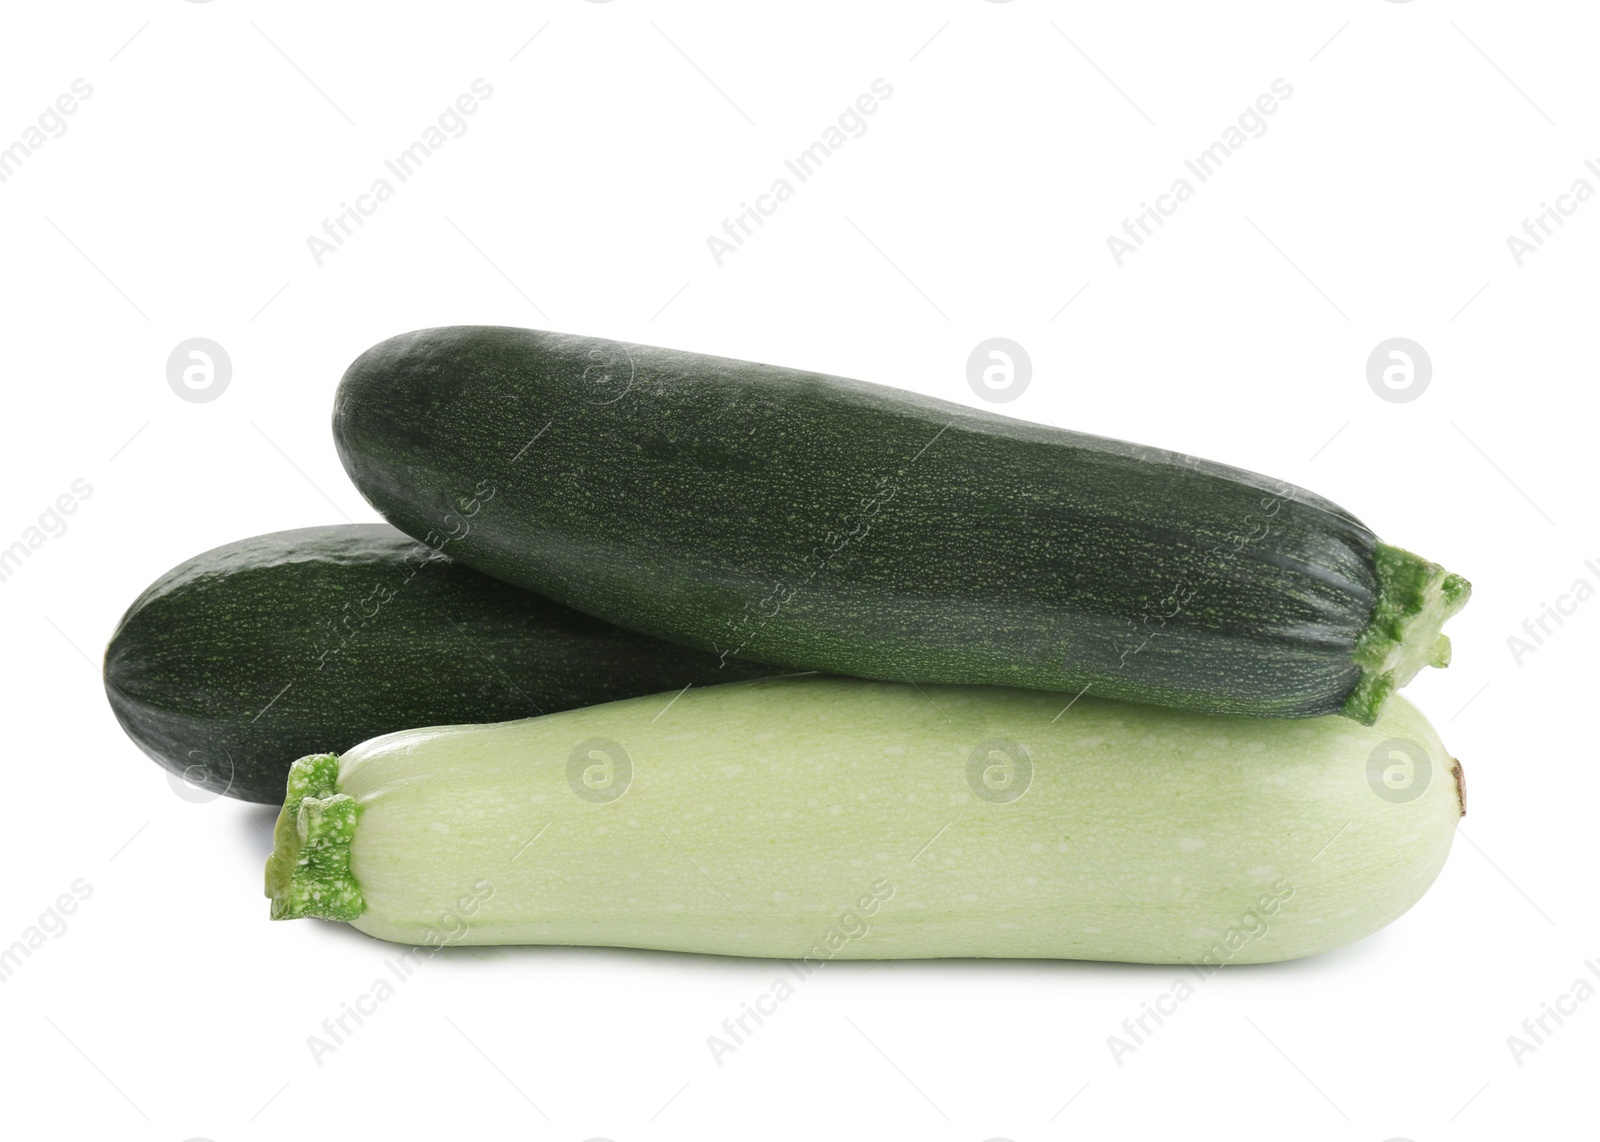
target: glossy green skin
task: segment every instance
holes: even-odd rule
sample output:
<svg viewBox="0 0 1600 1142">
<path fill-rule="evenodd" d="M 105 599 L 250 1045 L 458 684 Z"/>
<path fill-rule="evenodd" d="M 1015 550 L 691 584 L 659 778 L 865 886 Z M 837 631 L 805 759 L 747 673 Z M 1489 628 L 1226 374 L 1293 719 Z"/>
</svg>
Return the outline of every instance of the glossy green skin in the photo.
<svg viewBox="0 0 1600 1142">
<path fill-rule="evenodd" d="M 336 398 L 333 435 L 348 472 L 365 496 L 395 525 L 418 537 L 454 536 L 450 551 L 473 566 L 624 626 L 725 656 L 881 679 L 1010 685 L 1090 694 L 1224 713 L 1301 717 L 1337 712 L 1361 675 L 1351 656 L 1376 604 L 1375 534 L 1340 507 L 1287 484 L 1180 454 L 1038 426 L 881 386 L 800 371 L 588 338 L 498 327 L 452 327 L 402 334 L 366 351 L 346 372 Z"/>
<path fill-rule="evenodd" d="M 754 663 L 720 663 L 716 657 L 623 630 L 469 568 L 389 527 L 381 524 L 316 527 L 255 537 L 217 548 L 176 567 L 151 585 L 126 612 L 105 653 L 104 678 L 108 699 L 122 727 L 149 756 L 196 787 L 251 801 L 281 803 L 291 762 L 312 751 L 347 748 L 375 735 L 425 725 L 516 719 L 681 688 L 780 672 Z"/>
</svg>

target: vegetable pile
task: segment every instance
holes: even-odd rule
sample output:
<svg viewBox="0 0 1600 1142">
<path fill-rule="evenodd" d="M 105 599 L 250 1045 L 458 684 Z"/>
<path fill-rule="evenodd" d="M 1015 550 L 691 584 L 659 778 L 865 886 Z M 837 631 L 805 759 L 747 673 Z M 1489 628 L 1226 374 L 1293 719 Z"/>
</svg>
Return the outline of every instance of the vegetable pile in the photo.
<svg viewBox="0 0 1600 1142">
<path fill-rule="evenodd" d="M 273 916 L 339 919 L 379 938 L 408 942 L 596 944 L 791 958 L 1040 957 L 1223 964 L 1289 960 L 1359 940 L 1407 911 L 1439 874 L 1464 807 L 1461 772 L 1423 716 L 1395 693 L 1423 667 L 1450 661 L 1442 624 L 1467 602 L 1467 581 L 1380 539 L 1339 506 L 1292 485 L 1171 452 L 1050 429 L 858 381 L 604 340 L 498 327 L 448 327 L 392 337 L 353 362 L 336 395 L 333 438 L 352 481 L 391 524 L 303 529 L 233 543 L 177 566 L 135 601 L 107 648 L 106 690 L 121 724 L 149 756 L 203 788 L 282 805 L 266 881 Z"/>
</svg>

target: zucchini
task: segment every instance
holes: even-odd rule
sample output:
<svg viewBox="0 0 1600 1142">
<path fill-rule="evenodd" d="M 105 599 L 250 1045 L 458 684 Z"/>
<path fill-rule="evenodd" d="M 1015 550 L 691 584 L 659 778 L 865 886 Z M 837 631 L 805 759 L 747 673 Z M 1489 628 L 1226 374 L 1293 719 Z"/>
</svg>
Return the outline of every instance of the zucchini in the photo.
<svg viewBox="0 0 1600 1142">
<path fill-rule="evenodd" d="M 351 365 L 338 388 L 332 427 L 342 460 L 360 491 L 394 525 L 417 536 L 450 535 L 452 553 L 474 567 L 620 625 L 732 659 L 751 658 L 789 668 L 907 681 L 1006 685 L 1089 694 L 1222 713 L 1298 718 L 1338 712 L 1371 723 L 1388 695 L 1425 666 L 1449 661 L 1441 624 L 1467 601 L 1468 582 L 1379 539 L 1350 513 L 1300 488 L 1189 456 L 1040 426 L 860 381 L 599 339 L 499 327 L 450 327 L 403 334 L 371 348 Z"/>
<path fill-rule="evenodd" d="M 1443 867 L 1462 808 L 1459 768 L 1412 705 L 1397 697 L 1371 728 L 1338 716 L 1296 721 L 1217 716 L 1086 698 L 1052 721 L 1065 696 L 1021 689 L 912 685 L 806 675 L 690 690 L 660 719 L 663 695 L 507 723 L 410 730 L 295 762 L 265 879 L 274 919 L 315 916 L 346 921 L 371 936 L 411 944 L 585 944 L 790 958 L 1048 957 L 1146 962 L 1247 963 L 1302 957 L 1359 939 L 1392 921 L 1419 899 Z"/>
<path fill-rule="evenodd" d="M 153 583 L 125 613 L 104 655 L 106 697 L 123 728 L 146 754 L 196 787 L 252 801 L 280 803 L 290 762 L 313 749 L 346 748 L 380 733 L 438 722 L 503 720 L 728 679 L 730 669 L 743 677 L 776 671 L 746 663 L 721 665 L 715 657 L 622 630 L 474 570 L 382 524 L 317 527 L 264 535 L 225 545 L 181 564 Z"/>
</svg>

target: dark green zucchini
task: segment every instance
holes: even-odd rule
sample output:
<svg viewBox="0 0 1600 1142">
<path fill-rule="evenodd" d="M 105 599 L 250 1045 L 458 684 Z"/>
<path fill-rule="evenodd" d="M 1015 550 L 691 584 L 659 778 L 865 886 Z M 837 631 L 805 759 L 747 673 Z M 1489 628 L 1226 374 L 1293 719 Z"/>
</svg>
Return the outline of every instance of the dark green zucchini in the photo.
<svg viewBox="0 0 1600 1142">
<path fill-rule="evenodd" d="M 364 496 L 399 528 L 433 543 L 447 536 L 461 561 L 620 625 L 735 659 L 913 682 L 1008 684 L 1228 713 L 1294 718 L 1341 712 L 1370 724 L 1387 696 L 1425 664 L 1445 665 L 1449 650 L 1439 626 L 1467 600 L 1466 580 L 1380 541 L 1360 520 L 1326 500 L 1287 484 L 1181 454 L 1039 426 L 880 386 L 830 376 L 591 338 L 500 327 L 450 327 L 403 334 L 366 351 L 346 372 L 335 400 L 334 437 L 345 466 Z"/>
<path fill-rule="evenodd" d="M 148 755 L 195 786 L 251 801 L 279 803 L 294 759 L 337 742 L 342 750 L 377 734 L 424 726 L 514 719 L 705 684 L 781 672 L 750 663 L 720 663 L 717 657 L 624 630 L 478 572 L 381 524 L 317 527 L 253 537 L 209 551 L 169 571 L 149 587 L 126 612 L 105 653 L 104 680 L 109 702 L 123 728 Z"/>
</svg>

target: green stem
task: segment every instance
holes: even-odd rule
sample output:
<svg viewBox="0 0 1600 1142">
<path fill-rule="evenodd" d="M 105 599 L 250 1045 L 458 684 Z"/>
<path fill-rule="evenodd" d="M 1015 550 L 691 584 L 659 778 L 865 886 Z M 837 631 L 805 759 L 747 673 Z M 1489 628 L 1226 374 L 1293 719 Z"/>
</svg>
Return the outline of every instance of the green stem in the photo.
<svg viewBox="0 0 1600 1142">
<path fill-rule="evenodd" d="M 1472 588 L 1467 580 L 1404 550 L 1379 543 L 1374 555 L 1379 595 L 1368 625 L 1358 640 L 1354 656 L 1362 675 L 1343 706 L 1343 713 L 1367 725 L 1373 724 L 1389 694 L 1407 684 L 1423 666 L 1447 667 L 1452 652 L 1449 638 L 1440 632 L 1443 624 L 1466 604 Z"/>
<path fill-rule="evenodd" d="M 286 799 L 274 829 L 274 849 L 266 867 L 266 894 L 271 900 L 271 919 L 315 917 L 351 922 L 365 910 L 365 902 L 350 869 L 350 847 L 358 820 L 358 805 L 352 797 L 335 791 L 340 762 L 336 754 L 316 754 L 294 761 L 289 773 Z"/>
</svg>

